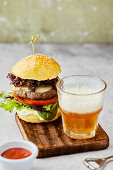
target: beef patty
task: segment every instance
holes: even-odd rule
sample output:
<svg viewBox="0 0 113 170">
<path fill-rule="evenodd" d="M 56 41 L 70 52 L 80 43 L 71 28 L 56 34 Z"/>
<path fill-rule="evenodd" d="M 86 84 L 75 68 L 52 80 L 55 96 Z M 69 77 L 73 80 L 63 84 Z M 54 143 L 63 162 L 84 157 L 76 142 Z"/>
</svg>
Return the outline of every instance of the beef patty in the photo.
<svg viewBox="0 0 113 170">
<path fill-rule="evenodd" d="M 57 90 L 56 90 L 52 88 L 52 89 L 49 90 L 49 91 L 41 93 L 29 91 L 15 91 L 14 93 L 20 97 L 23 98 L 35 99 L 40 100 L 45 100 L 56 96 L 57 94 Z"/>
</svg>

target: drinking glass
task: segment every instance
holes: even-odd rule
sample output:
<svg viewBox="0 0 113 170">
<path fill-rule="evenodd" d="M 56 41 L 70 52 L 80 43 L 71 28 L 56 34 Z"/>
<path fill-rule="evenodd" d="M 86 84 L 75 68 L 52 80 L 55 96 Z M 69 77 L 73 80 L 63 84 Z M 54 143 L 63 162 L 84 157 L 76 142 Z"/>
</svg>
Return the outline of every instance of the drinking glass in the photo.
<svg viewBox="0 0 113 170">
<path fill-rule="evenodd" d="M 77 139 L 85 139 L 94 137 L 96 133 L 96 131 L 98 124 L 98 117 L 103 107 L 104 100 L 104 96 L 107 85 L 105 81 L 102 79 L 94 76 L 88 75 L 73 75 L 71 76 L 65 77 L 60 80 L 57 84 L 57 89 L 59 102 L 59 106 L 61 111 L 63 124 L 64 133 L 65 133 L 72 138 Z"/>
</svg>

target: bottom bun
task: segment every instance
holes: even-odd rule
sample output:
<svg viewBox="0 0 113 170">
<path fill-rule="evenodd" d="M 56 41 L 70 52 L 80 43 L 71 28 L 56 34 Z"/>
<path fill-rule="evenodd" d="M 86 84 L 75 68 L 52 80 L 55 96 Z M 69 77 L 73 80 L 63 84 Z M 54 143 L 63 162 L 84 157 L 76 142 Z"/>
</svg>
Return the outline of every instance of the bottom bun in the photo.
<svg viewBox="0 0 113 170">
<path fill-rule="evenodd" d="M 18 111 L 17 113 L 18 117 L 26 122 L 33 123 L 37 123 L 50 122 L 56 120 L 61 114 L 60 109 L 58 109 L 56 116 L 51 120 L 40 120 L 39 116 L 34 114 L 30 114 L 25 116 L 20 115 Z"/>
</svg>

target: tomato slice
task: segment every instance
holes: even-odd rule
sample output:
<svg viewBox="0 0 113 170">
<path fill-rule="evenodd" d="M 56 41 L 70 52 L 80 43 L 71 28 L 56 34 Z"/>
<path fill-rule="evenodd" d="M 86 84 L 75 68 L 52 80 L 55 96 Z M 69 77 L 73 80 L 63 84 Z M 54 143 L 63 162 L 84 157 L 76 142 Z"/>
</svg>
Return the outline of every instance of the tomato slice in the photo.
<svg viewBox="0 0 113 170">
<path fill-rule="evenodd" d="M 35 100 L 26 98 L 22 98 L 17 95 L 14 93 L 13 94 L 14 98 L 19 102 L 25 104 L 38 105 L 47 105 L 56 103 L 58 101 L 58 97 L 57 96 L 49 99 L 47 100 Z"/>
</svg>

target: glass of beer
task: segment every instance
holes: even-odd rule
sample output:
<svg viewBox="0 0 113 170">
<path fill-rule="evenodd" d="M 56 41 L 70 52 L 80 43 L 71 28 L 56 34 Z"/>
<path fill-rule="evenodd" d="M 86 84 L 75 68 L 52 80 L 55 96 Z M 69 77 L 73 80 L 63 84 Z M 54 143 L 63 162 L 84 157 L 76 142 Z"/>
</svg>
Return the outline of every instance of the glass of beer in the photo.
<svg viewBox="0 0 113 170">
<path fill-rule="evenodd" d="M 94 76 L 86 75 L 72 75 L 74 76 L 70 76 L 62 78 L 57 84 L 57 88 L 59 103 L 60 108 L 62 116 L 63 125 L 64 133 L 71 137 L 71 138 L 78 139 L 86 139 L 94 137 L 95 135 L 98 124 L 98 117 L 103 107 L 104 97 L 105 92 L 107 85 L 105 81 L 101 79 Z"/>
</svg>

